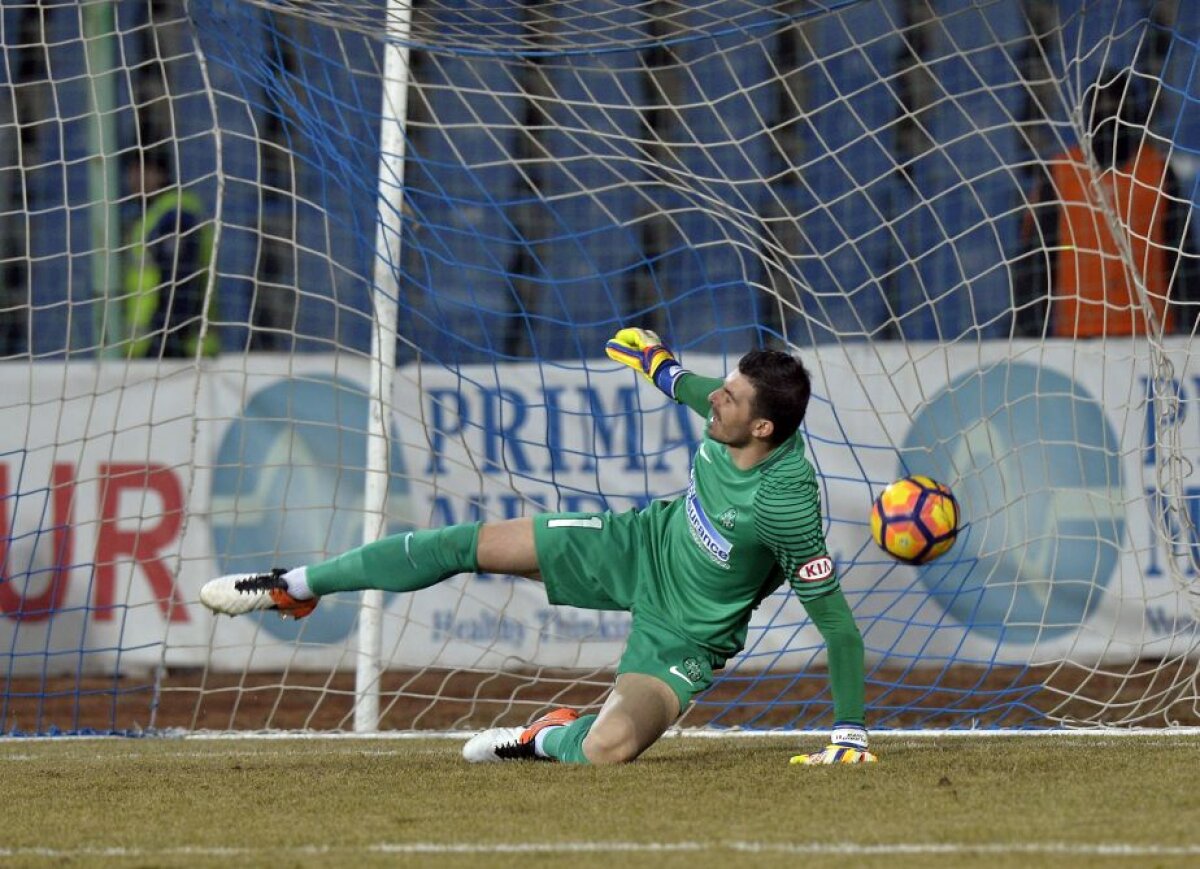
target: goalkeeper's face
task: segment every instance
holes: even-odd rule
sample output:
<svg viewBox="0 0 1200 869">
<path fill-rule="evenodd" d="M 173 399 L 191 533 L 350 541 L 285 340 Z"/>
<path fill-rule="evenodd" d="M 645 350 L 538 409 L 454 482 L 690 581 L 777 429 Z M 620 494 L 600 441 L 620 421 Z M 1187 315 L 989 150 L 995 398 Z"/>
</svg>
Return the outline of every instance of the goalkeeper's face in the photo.
<svg viewBox="0 0 1200 869">
<path fill-rule="evenodd" d="M 774 428 L 770 421 L 754 415 L 755 391 L 753 383 L 737 370 L 728 374 L 722 385 L 707 396 L 711 407 L 707 429 L 708 436 L 718 442 L 737 449 L 743 448 L 758 440 L 769 438 Z"/>
</svg>

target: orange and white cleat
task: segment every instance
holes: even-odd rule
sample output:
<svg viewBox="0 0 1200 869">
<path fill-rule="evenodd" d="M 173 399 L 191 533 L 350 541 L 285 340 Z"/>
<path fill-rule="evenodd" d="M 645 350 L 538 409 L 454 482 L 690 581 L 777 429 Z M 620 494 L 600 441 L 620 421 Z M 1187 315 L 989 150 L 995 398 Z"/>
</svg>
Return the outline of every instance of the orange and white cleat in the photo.
<svg viewBox="0 0 1200 869">
<path fill-rule="evenodd" d="M 496 762 L 506 760 L 533 760 L 542 759 L 535 752 L 535 740 L 538 734 L 547 728 L 568 725 L 580 718 L 577 711 L 567 708 L 558 708 L 540 717 L 525 727 L 512 727 L 492 728 L 481 732 L 467 741 L 462 750 L 463 758 L 472 763 Z"/>
<path fill-rule="evenodd" d="M 318 598 L 298 599 L 289 595 L 287 582 L 282 578 L 287 571 L 276 567 L 270 573 L 254 574 L 235 574 L 223 576 L 205 583 L 200 592 L 200 600 L 207 608 L 216 613 L 234 616 L 261 610 L 277 610 L 282 617 L 299 619 L 308 616 L 317 606 Z"/>
</svg>

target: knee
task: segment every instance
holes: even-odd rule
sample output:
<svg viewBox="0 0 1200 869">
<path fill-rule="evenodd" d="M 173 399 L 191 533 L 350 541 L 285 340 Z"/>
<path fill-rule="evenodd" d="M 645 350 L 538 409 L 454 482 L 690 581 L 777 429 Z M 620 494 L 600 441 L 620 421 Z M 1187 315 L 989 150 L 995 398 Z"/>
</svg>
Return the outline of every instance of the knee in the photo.
<svg viewBox="0 0 1200 869">
<path fill-rule="evenodd" d="M 595 765 L 619 764 L 630 762 L 640 755 L 644 747 L 639 745 L 633 727 L 618 722 L 606 722 L 606 726 L 592 728 L 583 742 L 583 751 L 589 762 Z"/>
</svg>

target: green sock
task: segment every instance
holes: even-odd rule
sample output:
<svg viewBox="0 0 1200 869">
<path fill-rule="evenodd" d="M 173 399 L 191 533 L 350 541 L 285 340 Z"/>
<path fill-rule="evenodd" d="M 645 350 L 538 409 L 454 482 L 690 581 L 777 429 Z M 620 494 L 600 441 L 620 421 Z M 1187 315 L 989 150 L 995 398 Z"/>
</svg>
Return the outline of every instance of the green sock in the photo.
<svg viewBox="0 0 1200 869">
<path fill-rule="evenodd" d="M 827 651 L 830 683 L 834 706 L 834 721 L 838 724 L 852 724 L 865 727 L 865 676 L 863 640 L 843 593 L 838 589 L 821 597 L 804 602 L 805 609 L 825 640 Z"/>
<path fill-rule="evenodd" d="M 559 762 L 585 764 L 589 763 L 583 751 L 582 744 L 597 716 L 593 714 L 580 717 L 569 725 L 554 727 L 547 733 L 542 746 L 545 753 Z"/>
<path fill-rule="evenodd" d="M 337 592 L 377 589 L 395 592 L 412 592 L 431 586 L 455 574 L 477 571 L 477 547 L 479 523 L 450 526 L 434 530 L 421 530 L 394 535 L 346 552 L 330 560 L 307 567 L 307 582 L 313 593 L 319 596 Z"/>
</svg>

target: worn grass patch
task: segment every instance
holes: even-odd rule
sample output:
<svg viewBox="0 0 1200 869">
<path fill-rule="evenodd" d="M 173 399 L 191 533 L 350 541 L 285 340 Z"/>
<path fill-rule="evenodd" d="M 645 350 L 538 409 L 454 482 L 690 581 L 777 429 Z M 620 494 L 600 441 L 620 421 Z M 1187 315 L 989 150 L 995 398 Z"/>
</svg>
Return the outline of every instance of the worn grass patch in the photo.
<svg viewBox="0 0 1200 869">
<path fill-rule="evenodd" d="M 214 865 L 331 866 L 610 866 L 617 863 L 662 867 L 732 866 L 1039 866 L 1084 865 L 1188 866 L 1200 863 L 1200 793 L 1193 784 L 1200 759 L 1200 737 L 1141 736 L 876 738 L 882 762 L 869 767 L 792 768 L 786 761 L 801 739 L 666 739 L 635 764 L 614 768 L 571 767 L 542 763 L 471 766 L 460 761 L 457 740 L 389 739 L 67 739 L 0 742 L 0 797 L 8 815 L 0 842 L 0 861 L 7 865 L 170 866 Z"/>
</svg>

